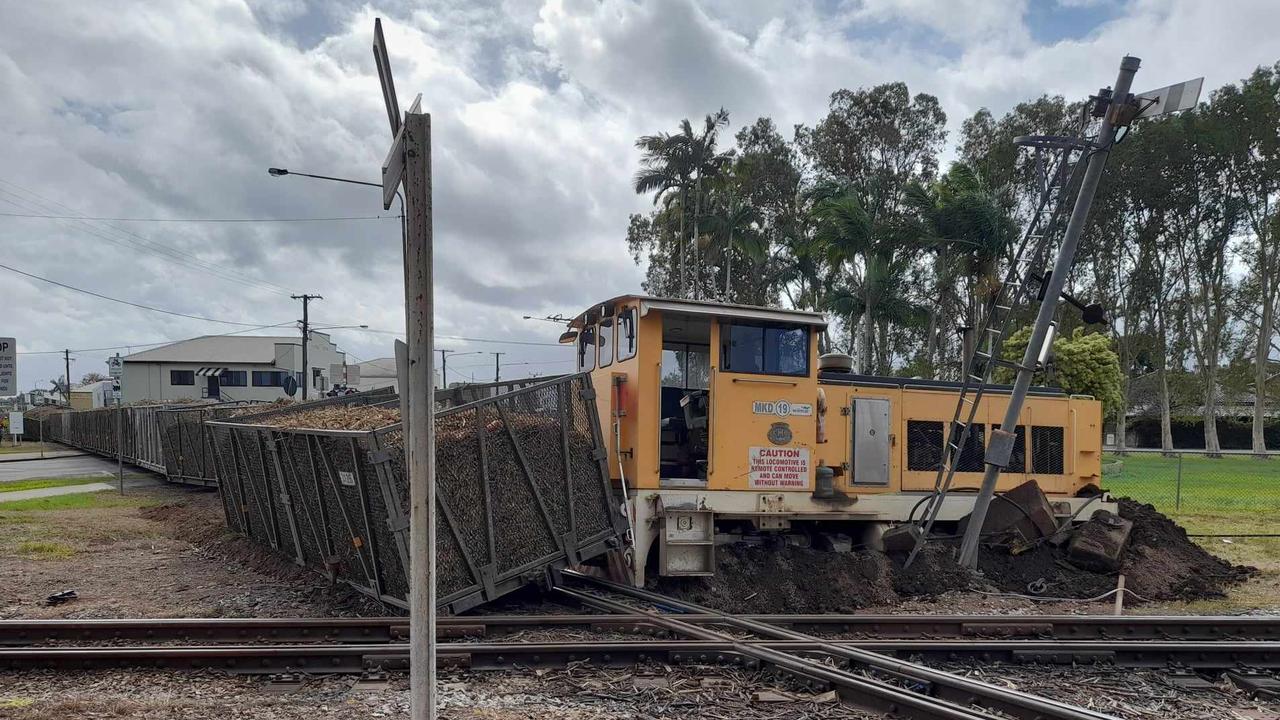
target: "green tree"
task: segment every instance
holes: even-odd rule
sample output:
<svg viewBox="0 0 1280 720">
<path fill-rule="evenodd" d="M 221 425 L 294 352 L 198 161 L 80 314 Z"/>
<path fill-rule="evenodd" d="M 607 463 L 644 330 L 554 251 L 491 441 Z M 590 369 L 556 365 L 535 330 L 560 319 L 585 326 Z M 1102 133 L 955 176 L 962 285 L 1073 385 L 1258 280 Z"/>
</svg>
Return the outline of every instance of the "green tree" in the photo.
<svg viewBox="0 0 1280 720">
<path fill-rule="evenodd" d="M 1013 220 L 987 182 L 968 163 L 953 163 L 947 174 L 929 187 L 915 182 L 907 188 L 906 202 L 920 216 L 923 242 L 937 254 L 933 269 L 934 288 L 931 299 L 924 349 L 921 355 L 923 368 L 932 373 L 936 372 L 934 359 L 941 324 L 954 327 L 954 322 L 945 322 L 957 316 L 948 310 L 956 304 L 962 304 L 963 310 L 959 315 L 969 327 L 980 327 L 988 305 L 1000 289 L 1000 264 L 1008 253 L 1016 231 Z M 968 286 L 962 300 L 960 296 L 959 285 Z"/>
<path fill-rule="evenodd" d="M 1111 347 L 1112 341 L 1107 335 L 1099 333 L 1085 334 L 1083 328 L 1077 328 L 1069 335 L 1059 335 L 1052 341 L 1052 356 L 1048 363 L 1052 378 L 1046 378 L 1046 370 L 1037 371 L 1039 382 L 1057 386 L 1071 394 L 1091 395 L 1102 403 L 1104 418 L 1113 418 L 1123 404 L 1121 393 L 1121 372 L 1119 358 Z M 1022 358 L 1031 335 L 1031 328 L 1027 326 L 1011 334 L 1002 345 L 1005 358 Z M 1001 382 L 1012 382 L 1012 370 L 1000 368 L 994 374 Z"/>
</svg>

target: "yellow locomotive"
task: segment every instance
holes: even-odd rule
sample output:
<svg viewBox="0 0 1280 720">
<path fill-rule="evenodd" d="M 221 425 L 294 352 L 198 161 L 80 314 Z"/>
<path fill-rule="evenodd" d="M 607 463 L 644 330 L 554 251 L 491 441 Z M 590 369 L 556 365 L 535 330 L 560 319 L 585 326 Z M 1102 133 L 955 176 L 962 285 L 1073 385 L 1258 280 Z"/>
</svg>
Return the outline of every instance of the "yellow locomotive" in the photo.
<svg viewBox="0 0 1280 720">
<path fill-rule="evenodd" d="M 818 356 L 818 336 L 827 324 L 821 313 L 627 295 L 596 304 L 573 319 L 560 341 L 575 344 L 578 370 L 591 372 L 615 485 L 625 494 L 634 537 L 633 582 L 644 584 L 647 564 L 663 575 L 712 575 L 716 540 L 761 533 L 837 532 L 873 546 L 885 528 L 910 519 L 933 490 L 948 422 L 954 414 L 959 384 L 936 381 L 851 374 L 845 355 Z M 1087 500 L 1076 495 L 1101 481 L 1101 404 L 1092 398 L 1037 387 L 1027 399 L 1011 464 L 1001 475 L 999 491 L 1034 478 L 1049 497 L 1057 514 L 1069 515 Z M 981 480 L 985 439 L 1003 417 L 1008 391 L 996 386 L 983 396 L 955 480 L 955 489 L 977 488 Z M 957 521 L 972 509 L 973 494 L 952 491 L 938 514 L 939 521 Z"/>
</svg>

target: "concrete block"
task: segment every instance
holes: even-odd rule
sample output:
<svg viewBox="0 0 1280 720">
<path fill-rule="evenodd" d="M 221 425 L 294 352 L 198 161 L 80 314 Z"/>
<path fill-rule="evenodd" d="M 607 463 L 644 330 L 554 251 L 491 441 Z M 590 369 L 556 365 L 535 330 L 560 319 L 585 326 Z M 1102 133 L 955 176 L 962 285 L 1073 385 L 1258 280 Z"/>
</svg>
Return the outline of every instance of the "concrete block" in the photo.
<svg viewBox="0 0 1280 720">
<path fill-rule="evenodd" d="M 1089 521 L 1079 526 L 1073 533 L 1068 546 L 1068 562 L 1080 568 L 1107 572 L 1118 570 L 1133 527 L 1133 523 L 1105 510 L 1098 510 Z"/>
</svg>

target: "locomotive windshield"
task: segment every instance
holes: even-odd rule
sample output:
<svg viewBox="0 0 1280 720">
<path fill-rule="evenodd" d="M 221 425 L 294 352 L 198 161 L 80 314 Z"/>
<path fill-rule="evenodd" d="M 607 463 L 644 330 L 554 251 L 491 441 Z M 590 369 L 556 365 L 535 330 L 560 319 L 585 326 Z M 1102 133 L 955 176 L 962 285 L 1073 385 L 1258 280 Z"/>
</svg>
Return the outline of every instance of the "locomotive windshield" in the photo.
<svg viewBox="0 0 1280 720">
<path fill-rule="evenodd" d="M 721 326 L 721 370 L 730 372 L 799 376 L 809 375 L 809 331 L 807 326 L 798 325 L 732 322 Z"/>
</svg>

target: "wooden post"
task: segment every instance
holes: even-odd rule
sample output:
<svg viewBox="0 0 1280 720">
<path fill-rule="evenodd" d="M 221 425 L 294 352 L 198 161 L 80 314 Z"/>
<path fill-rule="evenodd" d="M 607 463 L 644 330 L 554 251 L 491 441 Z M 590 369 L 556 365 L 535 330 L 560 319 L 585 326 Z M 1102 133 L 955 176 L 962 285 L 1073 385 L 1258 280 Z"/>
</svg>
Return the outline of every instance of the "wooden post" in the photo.
<svg viewBox="0 0 1280 720">
<path fill-rule="evenodd" d="M 1118 577 L 1117 586 L 1114 602 L 1114 606 L 1113 615 L 1118 616 L 1123 615 L 1123 608 L 1125 589 L 1125 575 L 1121 573 Z"/>
<path fill-rule="evenodd" d="M 404 184 L 408 232 L 405 241 L 405 288 L 408 358 L 407 386 L 400 389 L 407 395 L 408 423 L 404 439 L 408 452 L 410 513 L 410 717 L 414 720 L 435 720 L 436 559 L 435 554 L 435 449 L 433 367 L 433 248 L 430 117 L 427 113 L 406 113 L 404 121 Z"/>
</svg>

